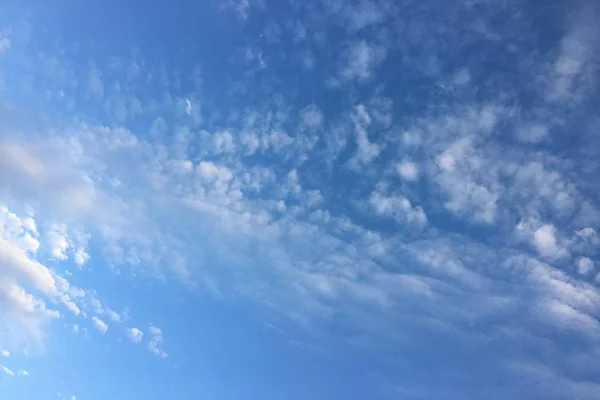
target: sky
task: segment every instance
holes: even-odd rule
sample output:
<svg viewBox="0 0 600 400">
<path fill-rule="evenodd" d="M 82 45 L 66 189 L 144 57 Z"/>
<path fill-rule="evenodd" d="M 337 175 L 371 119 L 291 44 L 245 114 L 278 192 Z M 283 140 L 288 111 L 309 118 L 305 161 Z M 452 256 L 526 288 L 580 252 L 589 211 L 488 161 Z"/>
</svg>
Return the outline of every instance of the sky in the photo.
<svg viewBox="0 0 600 400">
<path fill-rule="evenodd" d="M 88 0 L 0 1 L 0 400 L 200 399 L 205 400 L 304 400 L 600 399 L 600 23 L 600 4 L 594 0 L 356 0 L 92 1 Z"/>
</svg>

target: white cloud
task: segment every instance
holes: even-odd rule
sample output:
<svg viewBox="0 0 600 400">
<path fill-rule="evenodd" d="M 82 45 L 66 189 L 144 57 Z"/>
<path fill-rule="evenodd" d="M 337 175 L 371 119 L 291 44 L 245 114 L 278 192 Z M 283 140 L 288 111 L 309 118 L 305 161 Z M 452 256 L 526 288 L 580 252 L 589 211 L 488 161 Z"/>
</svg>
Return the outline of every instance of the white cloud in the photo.
<svg viewBox="0 0 600 400">
<path fill-rule="evenodd" d="M 590 333 L 594 335 L 600 335 L 600 322 L 595 318 L 568 305 L 555 300 L 549 300 L 547 304 L 544 305 L 556 322 L 563 327 L 574 327 Z"/>
<path fill-rule="evenodd" d="M 577 262 L 577 270 L 579 274 L 584 275 L 588 275 L 593 271 L 594 267 L 594 263 L 590 258 L 586 257 L 581 257 Z"/>
<path fill-rule="evenodd" d="M 48 230 L 46 241 L 50 249 L 50 253 L 52 257 L 58 260 L 65 260 L 68 258 L 67 251 L 69 248 L 69 241 L 66 230 L 66 226 L 58 224 L 53 224 Z"/>
<path fill-rule="evenodd" d="M 24 376 L 25 377 L 30 375 L 28 371 L 24 370 L 23 371 L 22 369 L 18 371 L 18 375 L 20 376 Z"/>
<path fill-rule="evenodd" d="M 136 328 L 131 328 L 127 330 L 128 335 L 130 338 L 134 343 L 140 343 L 144 335 L 142 331 L 140 329 Z"/>
<path fill-rule="evenodd" d="M 10 351 L 6 350 L 2 350 L 1 352 L 0 350 L 0 356 L 5 357 L 10 357 L 11 354 Z"/>
<path fill-rule="evenodd" d="M 108 328 L 107 324 L 94 315 L 92 318 L 92 321 L 97 330 L 102 334 L 104 334 L 107 332 Z"/>
<path fill-rule="evenodd" d="M 4 372 L 7 375 L 11 377 L 13 377 L 15 376 L 14 372 L 7 367 L 2 365 L 0 365 L 0 371 Z"/>
<path fill-rule="evenodd" d="M 230 181 L 234 177 L 230 170 L 226 167 L 217 165 L 211 162 L 201 161 L 196 168 L 197 172 L 202 179 L 208 182 L 219 182 L 226 183 Z"/>
<path fill-rule="evenodd" d="M 415 163 L 409 160 L 404 160 L 397 164 L 396 169 L 398 173 L 404 180 L 412 182 L 419 180 L 419 171 Z"/>
<path fill-rule="evenodd" d="M 370 203 L 372 207 L 378 215 L 389 216 L 395 219 L 399 222 L 405 222 L 414 223 L 418 225 L 423 225 L 427 223 L 427 218 L 425 213 L 420 206 L 415 207 L 411 204 L 410 200 L 405 197 L 400 195 L 386 196 L 377 191 L 373 191 L 370 197 Z"/>
<path fill-rule="evenodd" d="M 114 322 L 120 322 L 121 320 L 121 315 L 118 313 L 110 309 L 106 309 L 105 311 L 108 317 Z"/>
<path fill-rule="evenodd" d="M 361 40 L 355 43 L 351 44 L 348 50 L 345 64 L 342 68 L 340 74 L 344 80 L 353 80 L 355 79 L 361 81 L 369 79 L 373 76 L 375 67 L 385 58 L 386 52 L 384 48 L 378 45 Z"/>
<path fill-rule="evenodd" d="M 355 160 L 361 165 L 369 164 L 376 158 L 377 158 L 380 152 L 380 147 L 378 144 L 370 142 L 368 135 L 368 128 L 371 124 L 372 120 L 367 109 L 364 105 L 360 104 L 355 107 L 352 117 L 354 123 L 355 129 L 357 148 L 357 152 Z"/>
<path fill-rule="evenodd" d="M 550 224 L 546 224 L 537 229 L 534 233 L 531 240 L 537 251 L 544 257 L 557 258 L 566 255 L 566 250 L 559 245 L 556 230 L 554 226 Z"/>
<path fill-rule="evenodd" d="M 153 354 L 161 358 L 167 358 L 168 354 L 162 349 L 163 341 L 164 341 L 163 337 L 163 333 L 161 329 L 157 327 L 151 326 L 148 330 L 150 337 L 149 341 L 147 346 L 149 351 Z"/>
<path fill-rule="evenodd" d="M 57 293 L 56 282 L 49 269 L 38 262 L 29 258 L 27 254 L 6 240 L 0 238 L 0 246 L 3 251 L 3 263 L 0 271 L 6 276 L 16 276 L 25 279 L 29 282 L 37 289 L 48 295 L 53 295 Z"/>
</svg>

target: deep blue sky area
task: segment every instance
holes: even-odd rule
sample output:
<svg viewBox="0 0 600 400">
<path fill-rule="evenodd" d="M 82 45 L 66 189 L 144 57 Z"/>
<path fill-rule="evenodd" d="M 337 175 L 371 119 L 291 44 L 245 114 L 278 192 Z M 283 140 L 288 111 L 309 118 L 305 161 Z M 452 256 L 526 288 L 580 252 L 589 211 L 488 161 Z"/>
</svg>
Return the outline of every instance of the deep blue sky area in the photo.
<svg viewBox="0 0 600 400">
<path fill-rule="evenodd" d="M 297 0 L 153 1 L 0 1 L 0 397 L 5 400 L 199 399 L 230 400 L 254 399 L 535 400 L 600 400 L 600 189 L 597 178 L 600 174 L 600 8 L 596 1 L 479 1 Z"/>
</svg>

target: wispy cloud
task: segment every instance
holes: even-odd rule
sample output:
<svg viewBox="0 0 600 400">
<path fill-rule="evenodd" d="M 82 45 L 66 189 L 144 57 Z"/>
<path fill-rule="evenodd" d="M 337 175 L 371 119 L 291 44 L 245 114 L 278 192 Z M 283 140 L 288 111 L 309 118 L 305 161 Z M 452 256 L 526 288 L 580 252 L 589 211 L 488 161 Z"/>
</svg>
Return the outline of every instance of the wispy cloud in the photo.
<svg viewBox="0 0 600 400">
<path fill-rule="evenodd" d="M 106 333 L 108 329 L 108 325 L 103 321 L 97 317 L 95 315 L 93 318 L 92 316 L 92 321 L 97 330 L 102 334 L 104 334 Z"/>
</svg>

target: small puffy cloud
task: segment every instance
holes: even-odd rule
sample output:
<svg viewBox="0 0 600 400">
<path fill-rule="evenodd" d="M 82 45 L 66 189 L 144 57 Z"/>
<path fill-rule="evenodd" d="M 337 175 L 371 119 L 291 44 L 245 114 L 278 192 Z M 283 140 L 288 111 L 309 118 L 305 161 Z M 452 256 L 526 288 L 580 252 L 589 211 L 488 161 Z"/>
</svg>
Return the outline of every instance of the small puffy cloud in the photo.
<svg viewBox="0 0 600 400">
<path fill-rule="evenodd" d="M 556 230 L 552 224 L 546 224 L 537 229 L 533 234 L 532 239 L 532 243 L 540 255 L 551 258 L 558 258 L 566 254 L 566 250 L 559 245 Z"/>
<path fill-rule="evenodd" d="M 140 343 L 143 338 L 144 334 L 140 329 L 136 328 L 131 328 L 127 330 L 128 335 L 133 342 L 136 343 Z"/>
<path fill-rule="evenodd" d="M 78 248 L 74 251 L 73 256 L 73 260 L 75 264 L 79 267 L 81 267 L 88 261 L 90 257 L 88 253 L 82 248 Z"/>
<path fill-rule="evenodd" d="M 404 160 L 396 165 L 396 169 L 398 173 L 404 180 L 412 182 L 419 180 L 419 171 L 415 163 L 409 160 Z"/>
<path fill-rule="evenodd" d="M 72 301 L 70 300 L 65 300 L 67 301 L 63 301 L 63 303 L 74 315 L 78 316 L 81 312 L 81 311 L 77 305 Z"/>
<path fill-rule="evenodd" d="M 586 257 L 581 257 L 577 262 L 577 269 L 579 274 L 584 275 L 588 275 L 593 271 L 594 267 L 594 263 L 590 258 Z"/>
<path fill-rule="evenodd" d="M 151 326 L 148 331 L 150 336 L 150 339 L 148 343 L 148 350 L 153 354 L 161 358 L 167 358 L 168 354 L 161 348 L 164 340 L 163 337 L 163 333 L 161 329 L 157 327 Z"/>
<path fill-rule="evenodd" d="M 28 371 L 24 370 L 22 370 L 22 369 L 18 371 L 18 375 L 21 376 L 28 376 L 30 375 Z"/>
<path fill-rule="evenodd" d="M 0 352 L 0 356 L 5 357 L 10 357 L 11 353 L 7 350 L 3 350 L 1 351 Z"/>
<path fill-rule="evenodd" d="M 0 371 L 1 371 L 7 375 L 11 377 L 14 377 L 15 375 L 15 373 L 7 367 L 2 365 L 0 365 Z"/>
<path fill-rule="evenodd" d="M 196 168 L 196 171 L 201 178 L 206 181 L 211 182 L 229 182 L 233 177 L 232 172 L 226 167 L 217 165 L 211 162 L 201 161 Z"/>
<path fill-rule="evenodd" d="M 418 225 L 423 225 L 427 223 L 427 218 L 425 213 L 420 206 L 414 207 L 406 197 L 399 195 L 386 196 L 386 195 L 378 191 L 374 191 L 370 197 L 370 204 L 377 215 L 391 217 L 399 222 L 406 222 L 415 223 Z"/>
<path fill-rule="evenodd" d="M 108 328 L 107 324 L 96 316 L 94 316 L 93 318 L 92 316 L 92 321 L 97 330 L 102 334 L 104 334 L 107 332 Z"/>
<path fill-rule="evenodd" d="M 121 315 L 118 313 L 110 309 L 106 309 L 106 315 L 114 322 L 120 322 L 121 320 Z"/>
</svg>

